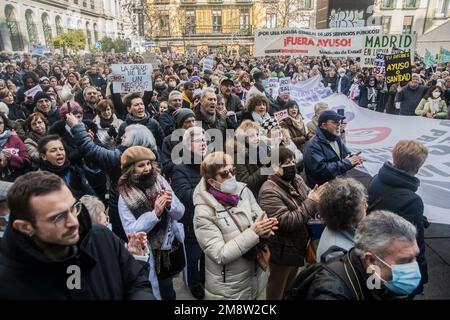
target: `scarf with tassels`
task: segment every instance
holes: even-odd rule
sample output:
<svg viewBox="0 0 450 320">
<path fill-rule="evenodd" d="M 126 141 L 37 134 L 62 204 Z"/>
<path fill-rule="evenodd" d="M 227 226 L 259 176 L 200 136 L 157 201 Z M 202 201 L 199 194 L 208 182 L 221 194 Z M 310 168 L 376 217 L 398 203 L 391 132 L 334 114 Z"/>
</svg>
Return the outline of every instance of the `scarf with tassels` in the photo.
<svg viewBox="0 0 450 320">
<path fill-rule="evenodd" d="M 154 204 L 159 193 L 161 192 L 163 184 L 160 176 L 158 175 L 155 183 L 150 187 L 144 190 L 139 189 L 137 186 L 124 184 L 118 187 L 118 191 L 129 209 L 137 220 L 142 214 L 154 210 Z M 170 218 L 165 211 L 160 217 L 160 221 L 147 235 L 149 241 L 154 253 L 156 274 L 160 274 L 162 264 L 166 269 L 170 268 L 170 252 L 174 250 L 175 248 L 171 250 L 160 250 L 165 240 L 165 239 L 174 237 L 171 225 Z M 171 233 L 166 236 L 166 232 Z"/>
</svg>

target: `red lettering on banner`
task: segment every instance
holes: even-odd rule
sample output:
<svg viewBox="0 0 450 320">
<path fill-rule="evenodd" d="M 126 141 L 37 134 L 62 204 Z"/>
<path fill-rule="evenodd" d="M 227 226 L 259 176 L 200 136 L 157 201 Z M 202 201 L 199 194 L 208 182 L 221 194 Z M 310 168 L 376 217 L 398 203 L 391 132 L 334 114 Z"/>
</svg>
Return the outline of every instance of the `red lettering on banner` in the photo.
<svg viewBox="0 0 450 320">
<path fill-rule="evenodd" d="M 290 45 L 309 46 L 314 46 L 314 42 L 313 39 L 305 37 L 286 37 L 284 40 L 284 46 L 286 47 Z"/>
<path fill-rule="evenodd" d="M 351 47 L 351 38 L 346 38 L 344 39 L 319 39 L 317 43 L 317 46 L 320 47 Z"/>
</svg>

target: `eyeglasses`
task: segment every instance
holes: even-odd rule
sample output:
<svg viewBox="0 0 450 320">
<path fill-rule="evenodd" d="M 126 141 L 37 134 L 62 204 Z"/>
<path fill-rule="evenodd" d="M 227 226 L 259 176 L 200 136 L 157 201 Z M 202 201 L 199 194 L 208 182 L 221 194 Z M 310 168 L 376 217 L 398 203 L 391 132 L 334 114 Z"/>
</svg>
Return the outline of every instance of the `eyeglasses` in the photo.
<svg viewBox="0 0 450 320">
<path fill-rule="evenodd" d="M 223 179 L 227 178 L 229 175 L 234 176 L 236 174 L 236 170 L 234 167 L 232 168 L 231 169 L 218 172 L 217 175 L 218 175 Z"/>
<path fill-rule="evenodd" d="M 67 210 L 58 214 L 52 219 L 52 223 L 57 227 L 61 227 L 66 224 L 68 219 L 69 213 L 76 217 L 81 213 L 83 206 L 83 204 L 79 201 L 77 201 Z"/>
</svg>

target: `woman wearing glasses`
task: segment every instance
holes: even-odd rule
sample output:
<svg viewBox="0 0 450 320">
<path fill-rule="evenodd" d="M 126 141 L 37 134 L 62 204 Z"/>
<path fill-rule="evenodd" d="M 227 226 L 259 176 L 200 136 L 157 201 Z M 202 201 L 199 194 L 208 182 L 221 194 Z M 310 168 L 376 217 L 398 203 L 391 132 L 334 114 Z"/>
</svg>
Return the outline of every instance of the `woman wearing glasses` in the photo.
<svg viewBox="0 0 450 320">
<path fill-rule="evenodd" d="M 259 267 L 255 259 L 247 259 L 244 255 L 259 244 L 261 238 L 267 238 L 273 235 L 277 227 L 277 219 L 268 219 L 257 203 L 251 191 L 242 183 L 236 182 L 235 171 L 231 157 L 223 152 L 216 152 L 208 155 L 201 164 L 201 174 L 202 178 L 195 190 L 193 195 L 195 208 L 194 223 L 195 233 L 199 244 L 205 255 L 205 267 L 206 271 L 205 288 L 205 299 L 257 299 L 265 290 L 268 274 Z"/>
<path fill-rule="evenodd" d="M 169 184 L 159 173 L 155 155 L 149 148 L 134 146 L 127 149 L 121 156 L 121 164 L 122 174 L 118 183 L 118 190 L 119 194 L 118 207 L 119 214 L 124 230 L 127 235 L 138 232 L 143 232 L 147 233 L 150 255 L 150 280 L 155 297 L 166 300 L 174 300 L 176 296 L 173 286 L 172 278 L 185 268 L 184 233 L 183 225 L 177 221 L 183 217 L 185 207 L 173 193 Z"/>
<path fill-rule="evenodd" d="M 79 199 L 84 195 L 95 195 L 94 191 L 90 185 L 82 169 L 76 165 L 72 165 L 66 155 L 65 149 L 60 137 L 57 135 L 47 135 L 39 140 L 37 148 L 41 159 L 38 165 L 39 170 L 47 171 L 55 174 L 62 178 L 67 186 L 71 191 L 75 198 Z"/>
</svg>

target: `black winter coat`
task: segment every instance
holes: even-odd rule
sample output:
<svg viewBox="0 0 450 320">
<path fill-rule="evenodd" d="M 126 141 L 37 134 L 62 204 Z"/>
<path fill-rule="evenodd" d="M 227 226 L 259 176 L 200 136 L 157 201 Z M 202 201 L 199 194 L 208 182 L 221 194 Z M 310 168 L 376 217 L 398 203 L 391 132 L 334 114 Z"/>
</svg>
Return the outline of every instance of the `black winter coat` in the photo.
<svg viewBox="0 0 450 320">
<path fill-rule="evenodd" d="M 184 224 L 186 237 L 185 241 L 197 243 L 196 237 L 194 232 L 193 221 L 195 207 L 193 203 L 193 197 L 194 191 L 201 179 L 200 172 L 200 165 L 194 165 L 180 164 L 174 166 L 173 171 L 172 189 L 185 207 L 185 211 L 183 217 L 180 221 Z"/>
<path fill-rule="evenodd" d="M 160 126 L 164 133 L 164 137 L 171 135 L 174 130 L 175 130 L 177 126 L 175 118 L 173 114 L 175 110 L 173 110 L 169 108 L 169 109 L 160 114 L 159 121 Z"/>
<path fill-rule="evenodd" d="M 420 251 L 417 261 L 420 269 L 422 278 L 419 287 L 419 292 L 424 283 L 428 282 L 427 262 L 425 256 L 424 225 L 424 205 L 422 199 L 416 193 L 420 184 L 419 179 L 403 171 L 396 168 L 390 163 L 386 162 L 380 170 L 378 174 L 372 180 L 368 189 L 369 201 L 369 210 L 387 210 L 396 213 L 413 224 L 417 230 L 417 241 Z"/>
<path fill-rule="evenodd" d="M 343 143 L 339 137 L 337 141 L 340 149 L 341 157 L 338 156 L 325 137 L 320 128 L 318 128 L 315 136 L 306 143 L 304 151 L 304 157 L 305 171 L 308 185 L 312 188 L 317 184 L 320 185 L 336 177 L 345 173 L 354 167 L 353 166 L 350 161 L 345 159 L 350 153 L 344 143 Z"/>
<path fill-rule="evenodd" d="M 343 269 L 344 262 L 352 280 L 352 282 L 349 281 L 347 276 L 343 279 L 325 269 L 317 273 L 309 289 L 307 296 L 307 300 L 344 300 L 348 301 L 357 299 L 362 300 L 388 300 L 399 299 L 399 297 L 394 295 L 385 288 L 370 290 L 366 284 L 369 274 L 367 274 L 360 259 L 355 253 L 352 248 L 348 253 L 341 257 L 336 263 L 341 264 L 341 269 Z M 351 282 L 355 287 L 358 296 L 355 295 Z"/>
<path fill-rule="evenodd" d="M 85 220 L 84 225 L 80 222 L 80 239 L 72 253 L 67 258 L 57 261 L 50 260 L 34 243 L 29 237 L 9 226 L 0 245 L 0 299 L 24 299 L 29 300 L 33 299 L 72 300 L 154 300 L 147 276 L 148 270 L 133 258 L 124 247 L 124 243 L 111 232 L 103 226 L 91 226 L 86 211 L 79 216 L 79 220 Z M 67 289 L 68 278 L 75 273 L 68 273 L 68 267 L 73 265 L 80 267 L 81 283 L 81 289 Z"/>
<path fill-rule="evenodd" d="M 165 136 L 163 131 L 159 123 L 147 114 L 143 119 L 139 120 L 135 120 L 128 114 L 125 120 L 119 128 L 118 135 L 116 139 L 116 143 L 119 144 L 121 143 L 121 138 L 125 132 L 125 128 L 129 125 L 135 124 L 139 124 L 143 125 L 149 129 L 152 133 L 156 141 L 158 148 L 161 148 L 163 140 Z"/>
</svg>

